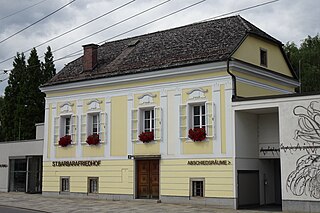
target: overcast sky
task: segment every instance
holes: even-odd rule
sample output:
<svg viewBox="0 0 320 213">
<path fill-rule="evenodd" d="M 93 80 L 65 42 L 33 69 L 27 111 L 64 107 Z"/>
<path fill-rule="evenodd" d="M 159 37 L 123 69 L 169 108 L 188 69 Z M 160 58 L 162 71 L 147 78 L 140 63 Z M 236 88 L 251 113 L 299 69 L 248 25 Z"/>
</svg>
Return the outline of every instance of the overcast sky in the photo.
<svg viewBox="0 0 320 213">
<path fill-rule="evenodd" d="M 314 36 L 320 33 L 320 0 L 279 0 L 279 1 L 260 7 L 232 14 L 238 14 L 283 43 L 292 41 L 298 44 L 308 35 Z M 17 52 L 23 52 L 86 22 L 118 7 L 131 0 L 77 0 L 58 12 L 24 31 L 0 44 L 0 61 L 15 56 Z M 114 40 L 185 25 L 223 14 L 270 1 L 271 0 L 207 0 L 202 3 L 169 17 L 113 39 Z M 0 41 L 35 22 L 66 4 L 72 0 L 47 0 L 29 9 L 7 18 L 2 18 L 15 12 L 42 1 L 40 0 L 0 0 Z M 109 26 L 167 0 L 135 0 L 130 4 L 62 37 L 41 46 L 37 47 L 38 55 L 42 57 L 49 44 L 53 51 Z M 82 45 L 90 43 L 99 43 L 119 34 L 134 28 L 187 6 L 200 1 L 201 0 L 172 0 L 163 5 L 132 19 L 58 51 L 54 52 L 54 58 L 57 59 L 82 49 Z M 3 74 L 3 70 L 12 68 L 12 59 L 0 64 L 0 80 L 8 76 Z M 58 72 L 66 64 L 75 58 L 68 58 L 54 62 Z M 7 84 L 5 80 L 0 85 L 0 94 L 2 94 Z M 29 58 L 29 53 L 25 53 L 26 57 Z"/>
</svg>

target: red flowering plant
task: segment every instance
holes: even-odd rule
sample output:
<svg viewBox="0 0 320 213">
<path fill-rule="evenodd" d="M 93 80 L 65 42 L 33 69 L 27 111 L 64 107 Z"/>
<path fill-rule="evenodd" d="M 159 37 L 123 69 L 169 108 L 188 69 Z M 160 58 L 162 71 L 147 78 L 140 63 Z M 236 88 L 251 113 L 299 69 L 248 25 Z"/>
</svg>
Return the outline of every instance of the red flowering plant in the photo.
<svg viewBox="0 0 320 213">
<path fill-rule="evenodd" d="M 206 133 L 205 128 L 196 128 L 192 129 L 190 129 L 189 128 L 188 137 L 195 142 L 197 142 L 202 141 L 206 139 Z"/>
<path fill-rule="evenodd" d="M 71 144 L 72 141 L 71 136 L 72 135 L 66 135 L 62 137 L 61 137 L 59 141 L 59 145 L 63 147 L 65 147 Z"/>
<path fill-rule="evenodd" d="M 99 134 L 93 134 L 88 136 L 86 142 L 88 143 L 86 144 L 92 145 L 96 145 L 100 143 Z"/>
<path fill-rule="evenodd" d="M 152 132 L 142 132 L 139 136 L 139 140 L 143 142 L 144 143 L 148 143 L 154 140 L 154 133 Z"/>
</svg>

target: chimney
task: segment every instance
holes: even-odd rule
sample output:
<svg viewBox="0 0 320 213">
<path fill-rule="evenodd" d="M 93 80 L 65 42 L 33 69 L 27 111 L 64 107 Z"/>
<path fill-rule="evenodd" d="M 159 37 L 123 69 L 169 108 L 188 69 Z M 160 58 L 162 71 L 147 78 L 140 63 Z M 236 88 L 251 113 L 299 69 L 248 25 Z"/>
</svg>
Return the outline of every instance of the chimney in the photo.
<svg viewBox="0 0 320 213">
<path fill-rule="evenodd" d="M 98 49 L 98 45 L 94 44 L 86 44 L 88 45 L 83 45 L 84 50 L 83 63 L 83 70 L 85 71 L 89 71 L 94 69 L 97 64 L 97 57 Z"/>
</svg>

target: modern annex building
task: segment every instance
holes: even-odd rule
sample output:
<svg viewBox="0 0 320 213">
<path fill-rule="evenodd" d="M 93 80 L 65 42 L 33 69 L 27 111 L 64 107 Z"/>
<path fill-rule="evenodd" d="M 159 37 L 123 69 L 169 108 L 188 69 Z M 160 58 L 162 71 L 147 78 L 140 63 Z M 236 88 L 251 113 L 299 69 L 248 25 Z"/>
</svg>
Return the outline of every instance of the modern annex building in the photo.
<svg viewBox="0 0 320 213">
<path fill-rule="evenodd" d="M 41 89 L 46 95 L 45 128 L 43 162 L 43 195 L 91 196 L 106 199 L 159 199 L 163 202 L 195 203 L 236 208 L 247 205 L 282 204 L 285 211 L 300 205 L 318 207 L 312 202 L 319 199 L 319 159 L 314 155 L 307 156 L 307 151 L 296 147 L 315 145 L 302 143 L 307 136 L 296 125 L 312 125 L 306 121 L 296 121 L 298 109 L 309 115 L 308 106 L 316 112 L 312 101 L 305 101 L 315 97 L 279 97 L 292 95 L 299 83 L 285 55 L 280 42 L 239 16 L 235 16 L 217 20 L 189 25 L 177 28 L 106 43 L 100 46 L 93 44 L 85 45 L 83 56 L 69 63 Z M 302 166 L 301 161 L 318 169 L 309 168 L 311 180 L 300 182 L 304 172 L 297 171 Z M 262 99 L 257 96 L 274 96 L 279 98 Z M 294 109 L 292 104 L 295 99 L 301 100 Z M 293 151 L 299 151 L 304 158 L 297 156 Z"/>
</svg>

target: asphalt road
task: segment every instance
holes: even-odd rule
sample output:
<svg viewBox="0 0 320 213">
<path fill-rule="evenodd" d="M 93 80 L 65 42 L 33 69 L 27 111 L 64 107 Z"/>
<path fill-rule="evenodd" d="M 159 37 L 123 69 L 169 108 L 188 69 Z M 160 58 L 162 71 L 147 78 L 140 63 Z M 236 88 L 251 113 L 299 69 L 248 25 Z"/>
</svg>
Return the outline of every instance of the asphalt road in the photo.
<svg viewBox="0 0 320 213">
<path fill-rule="evenodd" d="M 0 213 L 39 213 L 39 211 L 34 211 L 28 210 L 17 208 L 4 206 L 0 206 Z"/>
</svg>

